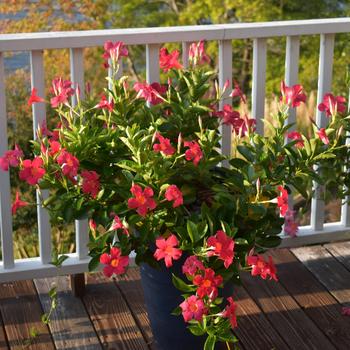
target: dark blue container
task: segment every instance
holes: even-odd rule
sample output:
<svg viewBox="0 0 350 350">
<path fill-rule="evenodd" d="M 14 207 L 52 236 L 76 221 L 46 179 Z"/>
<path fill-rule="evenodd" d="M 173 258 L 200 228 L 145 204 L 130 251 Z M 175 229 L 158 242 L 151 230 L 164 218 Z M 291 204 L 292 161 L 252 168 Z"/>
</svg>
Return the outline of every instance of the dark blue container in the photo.
<svg viewBox="0 0 350 350">
<path fill-rule="evenodd" d="M 140 269 L 141 273 L 141 278 L 147 310 L 150 321 L 157 350 L 202 350 L 207 337 L 202 337 L 194 336 L 187 328 L 182 316 L 175 316 L 170 314 L 183 300 L 181 292 L 174 287 L 172 283 L 172 273 L 186 281 L 186 277 L 182 273 L 181 269 L 185 258 L 182 258 L 178 261 L 174 262 L 172 269 L 167 269 L 163 263 L 161 269 L 155 269 L 146 264 L 142 264 Z M 225 297 L 231 296 L 233 292 L 233 284 L 227 284 L 220 294 Z M 221 349 L 221 345 L 217 345 L 216 349 Z"/>
</svg>

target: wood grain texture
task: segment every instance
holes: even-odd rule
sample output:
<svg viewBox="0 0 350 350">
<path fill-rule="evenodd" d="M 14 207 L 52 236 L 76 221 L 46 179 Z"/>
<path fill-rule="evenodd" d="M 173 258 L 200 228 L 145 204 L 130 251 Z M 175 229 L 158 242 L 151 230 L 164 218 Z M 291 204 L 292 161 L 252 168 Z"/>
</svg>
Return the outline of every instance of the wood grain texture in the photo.
<svg viewBox="0 0 350 350">
<path fill-rule="evenodd" d="M 116 285 L 120 290 L 124 297 L 141 331 L 149 346 L 153 349 L 155 348 L 153 344 L 153 336 L 145 305 L 143 293 L 139 268 L 129 268 L 127 274 L 122 277 L 117 275 L 116 281 Z"/>
<path fill-rule="evenodd" d="M 251 298 L 243 287 L 236 287 L 234 294 L 234 298 L 238 306 L 237 310 L 238 328 L 235 329 L 235 333 L 243 346 L 245 350 L 267 349 L 265 350 L 274 349 L 283 350 L 289 348 L 269 322 L 261 310 Z"/>
<path fill-rule="evenodd" d="M 339 349 L 345 349 L 350 343 L 350 322 L 345 322 L 344 316 L 341 315 L 341 306 L 337 301 L 303 264 L 290 252 L 286 249 L 281 249 L 270 252 L 278 266 L 279 282 L 286 288 L 288 292 L 297 302 L 323 333 L 328 336 L 330 341 Z"/>
<path fill-rule="evenodd" d="M 6 338 L 5 331 L 1 315 L 0 313 L 0 350 L 7 350 L 8 348 L 8 344 Z"/>
<path fill-rule="evenodd" d="M 35 285 L 39 294 L 40 301 L 45 312 L 49 312 L 51 301 L 48 294 L 53 285 L 58 286 L 58 302 L 57 307 L 52 314 L 49 326 L 56 349 L 69 350 L 69 349 L 94 350 L 102 349 L 100 342 L 84 306 L 81 300 L 73 295 L 70 289 L 68 276 L 61 276 L 57 278 L 35 279 Z"/>
<path fill-rule="evenodd" d="M 327 244 L 324 247 L 340 262 L 350 271 L 350 242 L 348 241 L 346 242 L 342 242 Z"/>
<path fill-rule="evenodd" d="M 330 292 L 340 303 L 346 304 L 350 304 L 350 272 L 338 261 L 322 246 L 312 246 L 308 247 L 303 247 L 290 250 L 316 277 Z"/>
<path fill-rule="evenodd" d="M 70 283 L 72 294 L 76 297 L 81 297 L 84 295 L 85 291 L 85 274 L 83 273 L 79 274 L 74 274 L 70 275 Z"/>
<path fill-rule="evenodd" d="M 247 273 L 241 273 L 243 284 L 250 295 L 262 310 L 272 325 L 278 332 L 291 349 L 306 350 L 315 349 L 336 349 L 327 338 L 307 316 L 292 297 L 287 292 L 280 283 L 273 281 L 265 281 L 258 276 L 254 277 Z"/>
<path fill-rule="evenodd" d="M 35 288 L 32 281 L 17 281 L 17 282 L 2 284 L 0 286 L 0 309 L 9 345 L 11 349 L 19 349 L 48 350 L 55 349 L 50 335 L 48 327 L 41 322 L 41 317 L 43 313 Z M 32 335 L 34 329 L 37 334 L 36 337 Z"/>
<path fill-rule="evenodd" d="M 118 288 L 100 273 L 88 274 L 86 290 L 83 301 L 93 323 L 104 349 L 143 350 L 149 349 L 146 342 Z"/>
</svg>

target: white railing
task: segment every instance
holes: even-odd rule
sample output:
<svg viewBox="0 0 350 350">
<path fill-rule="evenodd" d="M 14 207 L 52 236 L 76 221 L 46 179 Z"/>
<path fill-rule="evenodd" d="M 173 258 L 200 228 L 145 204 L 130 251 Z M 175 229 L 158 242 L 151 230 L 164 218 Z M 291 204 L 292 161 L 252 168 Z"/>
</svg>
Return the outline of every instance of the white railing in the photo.
<svg viewBox="0 0 350 350">
<path fill-rule="evenodd" d="M 3 53 L 10 51 L 29 51 L 31 59 L 31 84 L 37 88 L 39 96 L 44 96 L 44 83 L 43 50 L 70 48 L 71 80 L 84 87 L 83 52 L 85 47 L 101 46 L 108 40 L 124 42 L 128 45 L 146 45 L 146 76 L 148 82 L 159 81 L 159 47 L 165 43 L 182 41 L 184 66 L 186 65 L 188 48 L 191 42 L 202 40 L 214 40 L 219 42 L 219 83 L 222 88 L 227 79 L 232 83 L 232 41 L 236 39 L 253 39 L 253 47 L 252 117 L 256 118 L 258 132 L 263 130 L 261 119 L 264 115 L 267 38 L 281 36 L 287 36 L 285 64 L 285 79 L 287 85 L 297 84 L 298 78 L 300 35 L 320 35 L 319 72 L 317 103 L 321 101 L 323 94 L 331 90 L 334 41 L 336 33 L 350 33 L 350 18 L 333 19 L 256 23 L 156 28 L 82 31 L 0 35 L 0 155 L 8 148 L 4 66 Z M 3 260 L 0 264 L 0 282 L 30 278 L 44 277 L 57 274 L 57 269 L 49 265 L 51 250 L 51 240 L 49 219 L 45 210 L 38 208 L 38 221 L 40 252 L 40 258 L 14 260 L 9 172 L 0 171 L 0 225 Z M 324 204 L 318 194 L 323 188 L 316 190 L 316 196 L 312 202 L 311 225 L 301 227 L 297 238 L 284 237 L 282 246 L 290 246 L 346 239 L 350 239 L 350 212 L 348 204 L 343 206 L 341 222 L 324 224 Z M 88 229 L 86 221 L 76 221 L 76 253 L 71 255 L 60 270 L 61 274 L 72 274 L 86 271 L 88 262 L 87 253 Z M 33 104 L 34 130 L 45 118 L 46 113 L 44 104 Z M 222 149 L 225 154 L 229 154 L 231 150 L 231 127 L 223 126 L 222 131 Z M 317 110 L 316 121 L 321 126 L 326 122 L 325 115 Z M 230 103 L 231 99 L 226 93 L 221 104 Z M 290 121 L 295 121 L 295 113 L 290 113 Z"/>
</svg>

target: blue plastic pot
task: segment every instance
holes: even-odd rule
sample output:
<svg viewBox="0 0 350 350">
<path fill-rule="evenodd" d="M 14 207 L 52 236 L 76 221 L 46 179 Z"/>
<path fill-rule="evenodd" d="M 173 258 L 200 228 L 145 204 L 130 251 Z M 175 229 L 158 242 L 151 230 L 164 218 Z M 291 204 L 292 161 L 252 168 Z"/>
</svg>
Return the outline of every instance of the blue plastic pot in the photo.
<svg viewBox="0 0 350 350">
<path fill-rule="evenodd" d="M 172 273 L 186 281 L 186 279 L 181 270 L 185 258 L 181 258 L 180 260 L 175 262 L 171 269 L 167 269 L 163 263 L 161 269 L 155 269 L 146 264 L 141 265 L 141 279 L 144 292 L 145 301 L 157 350 L 202 350 L 206 337 L 200 337 L 192 335 L 186 328 L 186 324 L 181 316 L 175 316 L 170 314 L 183 300 L 181 292 L 174 287 L 172 283 Z M 232 295 L 233 289 L 233 284 L 227 284 L 220 294 L 225 297 Z M 215 349 L 220 349 L 222 345 L 218 345 Z"/>
</svg>

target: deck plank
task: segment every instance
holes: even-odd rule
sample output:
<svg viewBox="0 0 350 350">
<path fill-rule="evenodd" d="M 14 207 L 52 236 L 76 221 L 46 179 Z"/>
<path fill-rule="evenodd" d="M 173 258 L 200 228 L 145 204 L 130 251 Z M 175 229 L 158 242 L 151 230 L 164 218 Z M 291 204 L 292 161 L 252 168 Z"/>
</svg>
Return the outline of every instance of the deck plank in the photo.
<svg viewBox="0 0 350 350">
<path fill-rule="evenodd" d="M 350 271 L 350 241 L 346 242 L 340 242 L 328 244 L 327 243 L 324 247 L 340 262 Z"/>
<path fill-rule="evenodd" d="M 36 279 L 34 282 L 43 308 L 45 312 L 49 311 L 51 303 L 48 293 L 54 283 L 58 288 L 58 302 L 57 307 L 52 314 L 49 326 L 57 350 L 77 349 L 82 350 L 98 350 L 102 348 L 96 333 L 84 306 L 81 300 L 73 295 L 70 289 L 68 276 L 61 276 L 56 278 Z"/>
<path fill-rule="evenodd" d="M 328 336 L 330 341 L 339 349 L 345 349 L 350 343 L 350 322 L 344 322 L 344 316 L 341 315 L 341 306 L 337 301 L 303 264 L 290 252 L 286 249 L 282 249 L 271 252 L 275 262 L 278 266 L 278 270 L 279 282 L 286 288 L 288 292 L 297 302 L 303 309 L 305 313 L 309 316 L 322 332 Z"/>
<path fill-rule="evenodd" d="M 50 350 L 55 348 L 47 326 L 41 322 L 41 317 L 43 312 L 41 308 L 39 299 L 32 281 L 17 281 L 0 285 L 0 310 L 3 318 L 4 326 L 10 348 L 15 349 Z M 32 335 L 34 329 L 37 335 Z"/>
<path fill-rule="evenodd" d="M 146 309 L 142 287 L 141 282 L 140 272 L 138 268 L 129 268 L 127 274 L 123 276 L 116 276 L 116 285 L 120 290 L 124 297 L 129 307 L 132 312 L 137 323 L 143 335 L 151 349 L 155 349 L 153 342 L 153 336 L 151 328 Z"/>
<path fill-rule="evenodd" d="M 246 350 L 266 349 L 277 349 L 279 350 L 290 349 L 269 322 L 261 310 L 251 298 L 243 287 L 236 287 L 234 293 L 234 299 L 238 306 L 237 311 L 238 327 L 234 330 L 240 342 Z"/>
<path fill-rule="evenodd" d="M 292 349 L 304 350 L 317 349 L 335 349 L 328 339 L 307 316 L 292 297 L 290 296 L 280 283 L 273 281 L 265 281 L 258 277 L 253 277 L 247 273 L 242 273 L 243 284 L 253 299 L 266 315 L 270 322 L 289 346 Z"/>
<path fill-rule="evenodd" d="M 148 350 L 149 348 L 122 295 L 118 288 L 100 273 L 97 273 L 88 275 L 88 282 L 86 288 L 86 293 L 83 298 L 84 303 L 96 330 L 102 344 L 104 348 L 111 349 L 136 350 Z"/>
<path fill-rule="evenodd" d="M 2 318 L 0 312 L 0 350 L 7 350 L 9 348 L 8 345 L 6 338 L 4 326 Z M 1 285 L 0 287 L 1 289 Z"/>
<path fill-rule="evenodd" d="M 322 246 L 311 246 L 309 247 L 304 247 L 291 249 L 292 253 L 302 262 L 331 293 L 337 301 L 343 304 L 350 304 L 350 272 L 338 261 Z"/>
</svg>

